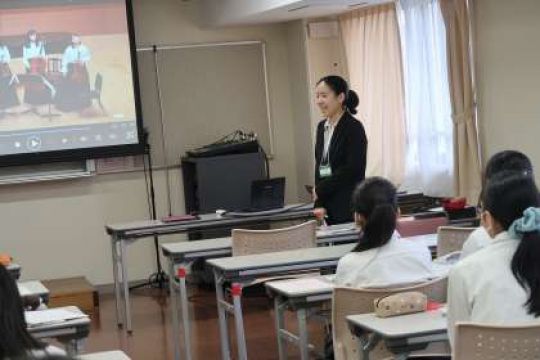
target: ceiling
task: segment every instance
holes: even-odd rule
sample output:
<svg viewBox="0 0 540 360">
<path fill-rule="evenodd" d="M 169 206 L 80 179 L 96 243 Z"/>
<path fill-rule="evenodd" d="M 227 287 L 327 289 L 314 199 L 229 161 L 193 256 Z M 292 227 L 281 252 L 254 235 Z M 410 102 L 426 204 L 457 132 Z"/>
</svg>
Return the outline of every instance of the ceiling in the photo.
<svg viewBox="0 0 540 360">
<path fill-rule="evenodd" d="M 305 19 L 332 16 L 359 8 L 390 2 L 392 0 L 200 0 L 201 9 L 201 13 L 207 24 L 213 26 L 224 26 L 247 25 L 282 22 L 300 19 Z"/>
</svg>

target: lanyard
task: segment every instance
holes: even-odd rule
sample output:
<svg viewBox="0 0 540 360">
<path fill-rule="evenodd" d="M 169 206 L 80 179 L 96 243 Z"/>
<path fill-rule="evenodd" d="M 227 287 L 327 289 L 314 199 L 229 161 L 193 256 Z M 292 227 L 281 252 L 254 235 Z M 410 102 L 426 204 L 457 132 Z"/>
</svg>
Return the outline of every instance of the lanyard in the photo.
<svg viewBox="0 0 540 360">
<path fill-rule="evenodd" d="M 332 140 L 335 127 L 328 124 L 328 126 L 325 126 L 325 137 L 323 151 L 323 155 L 321 161 L 321 162 L 326 164 L 329 163 L 329 157 L 331 142 Z"/>
</svg>

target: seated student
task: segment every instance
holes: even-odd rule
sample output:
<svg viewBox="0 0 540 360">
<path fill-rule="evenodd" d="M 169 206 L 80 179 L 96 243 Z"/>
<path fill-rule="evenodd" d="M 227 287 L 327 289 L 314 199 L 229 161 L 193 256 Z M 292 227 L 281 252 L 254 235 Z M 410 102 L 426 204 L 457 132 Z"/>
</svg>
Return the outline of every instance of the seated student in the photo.
<svg viewBox="0 0 540 360">
<path fill-rule="evenodd" d="M 21 298 L 15 281 L 4 266 L 0 264 L 0 360 L 15 359 L 29 357 L 35 359 L 40 359 L 44 358 L 48 355 L 66 355 L 63 351 L 57 348 L 48 346 L 34 339 L 27 330 L 27 325 L 25 320 L 23 307 Z"/>
<path fill-rule="evenodd" d="M 516 325 L 533 322 L 540 323 L 540 205 L 537 187 L 530 176 L 516 173 L 510 174 L 500 173 L 491 178 L 484 189 L 482 201 L 484 206 L 482 217 L 491 241 L 485 248 L 471 255 L 457 264 L 450 270 L 448 292 L 448 322 L 449 338 L 453 341 L 456 321 L 469 321 L 497 325 Z"/>
<path fill-rule="evenodd" d="M 532 163 L 529 158 L 524 154 L 518 151 L 508 150 L 499 152 L 491 157 L 486 166 L 484 176 L 484 184 L 497 174 L 503 172 L 510 174 L 515 172 L 529 175 L 534 178 Z M 466 242 L 464 243 L 461 255 L 461 260 L 484 247 L 490 243 L 490 238 L 483 226 L 482 226 L 471 233 Z"/>
<path fill-rule="evenodd" d="M 354 250 L 340 259 L 334 280 L 337 285 L 351 287 L 384 287 L 419 283 L 435 277 L 432 267 L 431 253 L 425 245 L 406 240 L 400 238 L 395 229 L 399 213 L 396 189 L 389 181 L 378 177 L 367 179 L 357 187 L 353 195 L 353 203 L 356 224 L 363 230 L 363 234 Z"/>
</svg>

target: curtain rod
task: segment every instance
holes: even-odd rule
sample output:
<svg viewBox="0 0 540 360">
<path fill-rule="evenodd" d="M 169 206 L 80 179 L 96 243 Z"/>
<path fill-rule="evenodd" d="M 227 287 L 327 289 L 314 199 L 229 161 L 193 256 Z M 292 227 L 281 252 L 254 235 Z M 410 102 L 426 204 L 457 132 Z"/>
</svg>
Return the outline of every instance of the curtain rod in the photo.
<svg viewBox="0 0 540 360">
<path fill-rule="evenodd" d="M 186 44 L 168 45 L 164 45 L 142 46 L 135 49 L 139 52 L 159 50 L 161 51 L 168 50 L 174 50 L 190 48 L 203 48 L 208 47 L 231 46 L 254 45 L 259 44 L 263 44 L 263 41 L 258 41 L 255 40 L 251 41 L 240 41 L 222 42 L 202 43 Z"/>
</svg>

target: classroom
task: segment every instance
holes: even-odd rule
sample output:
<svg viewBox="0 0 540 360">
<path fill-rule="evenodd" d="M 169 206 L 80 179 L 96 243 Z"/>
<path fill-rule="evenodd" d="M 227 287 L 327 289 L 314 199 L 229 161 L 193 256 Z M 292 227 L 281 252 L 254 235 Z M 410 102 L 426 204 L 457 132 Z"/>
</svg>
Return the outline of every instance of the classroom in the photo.
<svg viewBox="0 0 540 360">
<path fill-rule="evenodd" d="M 0 242 L 0 360 L 21 359 L 149 360 L 229 359 L 348 359 L 540 359 L 540 201 L 535 172 L 540 163 L 540 104 L 540 2 L 533 0 L 5 0 L 0 3 L 0 215 L 3 233 Z"/>
</svg>

